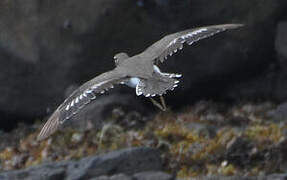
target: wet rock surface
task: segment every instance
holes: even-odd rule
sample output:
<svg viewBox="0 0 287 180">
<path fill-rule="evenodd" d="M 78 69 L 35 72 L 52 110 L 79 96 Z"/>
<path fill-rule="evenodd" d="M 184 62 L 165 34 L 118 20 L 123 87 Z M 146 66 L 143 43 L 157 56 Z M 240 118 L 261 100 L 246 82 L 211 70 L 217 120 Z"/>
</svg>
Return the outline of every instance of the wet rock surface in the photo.
<svg viewBox="0 0 287 180">
<path fill-rule="evenodd" d="M 220 0 L 212 2 L 206 0 L 178 1 L 172 0 L 168 1 L 98 0 L 78 1 L 74 0 L 54 1 L 47 3 L 40 3 L 35 0 L 29 0 L 30 3 L 6 1 L 1 2 L 0 35 L 0 79 L 3 85 L 0 89 L 1 96 L 0 101 L 1 129 L 8 129 L 16 126 L 16 122 L 21 121 L 30 122 L 48 115 L 63 101 L 66 89 L 72 85 L 79 85 L 97 75 L 114 67 L 113 56 L 119 52 L 126 52 L 131 55 L 137 54 L 166 34 L 197 26 L 225 23 L 243 23 L 247 25 L 243 28 L 224 33 L 185 48 L 184 52 L 176 54 L 160 67 L 165 71 L 182 73 L 184 75 L 179 88 L 173 94 L 166 96 L 174 107 L 179 107 L 200 98 L 221 98 L 226 99 L 259 98 L 270 99 L 270 97 L 283 101 L 286 96 L 285 88 L 286 80 L 281 64 L 277 59 L 276 53 L 280 55 L 282 51 L 280 38 L 274 38 L 285 32 L 282 24 L 276 32 L 278 22 L 284 21 L 284 8 L 286 3 L 282 1 L 267 0 L 263 2 L 259 0 L 252 1 L 244 0 L 239 2 L 224 0 Z M 280 41 L 274 48 L 275 39 Z M 127 88 L 123 88 L 124 93 Z"/>
</svg>

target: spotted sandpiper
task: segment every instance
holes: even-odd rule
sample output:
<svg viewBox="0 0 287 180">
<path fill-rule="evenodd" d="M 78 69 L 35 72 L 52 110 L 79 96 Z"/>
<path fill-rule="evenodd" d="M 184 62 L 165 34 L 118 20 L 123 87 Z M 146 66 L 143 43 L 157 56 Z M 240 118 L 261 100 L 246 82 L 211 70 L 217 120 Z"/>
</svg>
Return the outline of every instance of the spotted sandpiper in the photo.
<svg viewBox="0 0 287 180">
<path fill-rule="evenodd" d="M 143 96 L 150 98 L 153 104 L 165 112 L 166 106 L 162 95 L 178 86 L 179 81 L 178 79 L 183 75 L 172 73 L 163 73 L 157 65 L 159 62 L 163 62 L 167 57 L 172 55 L 183 48 L 183 44 L 186 43 L 190 45 L 197 41 L 229 29 L 234 29 L 243 26 L 242 24 L 223 24 L 221 25 L 215 25 L 190 29 L 165 36 L 160 40 L 153 44 L 140 54 L 130 57 L 125 53 L 119 53 L 114 56 L 116 67 L 112 70 L 104 73 L 96 77 L 85 83 L 77 89 L 55 110 L 42 129 L 38 136 L 38 140 L 44 139 L 56 131 L 58 127 L 75 114 L 98 96 L 98 94 L 104 94 L 108 89 L 112 88 L 117 84 L 123 84 L 136 89 L 136 96 L 144 95 Z M 159 95 L 161 104 L 152 98 Z"/>
</svg>

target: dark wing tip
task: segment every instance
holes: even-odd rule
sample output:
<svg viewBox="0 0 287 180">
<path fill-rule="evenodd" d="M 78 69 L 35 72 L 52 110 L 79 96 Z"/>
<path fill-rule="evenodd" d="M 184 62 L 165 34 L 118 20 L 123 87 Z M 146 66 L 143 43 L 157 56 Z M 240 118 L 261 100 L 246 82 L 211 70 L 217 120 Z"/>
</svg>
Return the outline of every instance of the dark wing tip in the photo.
<svg viewBox="0 0 287 180">
<path fill-rule="evenodd" d="M 40 132 L 38 136 L 37 137 L 37 141 L 40 141 L 45 139 L 55 132 L 57 130 L 60 123 L 59 120 L 59 112 L 57 109 L 48 120 L 43 127 Z"/>
</svg>

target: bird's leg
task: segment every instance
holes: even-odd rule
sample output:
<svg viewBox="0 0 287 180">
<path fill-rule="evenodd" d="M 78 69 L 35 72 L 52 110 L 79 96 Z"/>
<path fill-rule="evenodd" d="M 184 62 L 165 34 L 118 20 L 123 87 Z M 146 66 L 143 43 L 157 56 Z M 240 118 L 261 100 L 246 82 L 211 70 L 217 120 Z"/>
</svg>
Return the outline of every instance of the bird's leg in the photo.
<svg viewBox="0 0 287 180">
<path fill-rule="evenodd" d="M 162 96 L 160 96 L 161 104 L 152 98 L 150 98 L 151 102 L 157 107 L 161 110 L 164 111 L 166 111 L 167 107 L 166 109 L 166 105 L 165 102 Z"/>
<path fill-rule="evenodd" d="M 164 111 L 164 108 L 159 104 L 161 103 L 159 103 L 155 100 L 152 98 L 150 98 L 150 99 L 153 104 L 154 105 L 160 109 L 160 110 Z"/>
<path fill-rule="evenodd" d="M 167 109 L 167 107 L 163 96 L 160 96 L 161 103 L 164 110 L 162 111 L 166 111 Z"/>
</svg>

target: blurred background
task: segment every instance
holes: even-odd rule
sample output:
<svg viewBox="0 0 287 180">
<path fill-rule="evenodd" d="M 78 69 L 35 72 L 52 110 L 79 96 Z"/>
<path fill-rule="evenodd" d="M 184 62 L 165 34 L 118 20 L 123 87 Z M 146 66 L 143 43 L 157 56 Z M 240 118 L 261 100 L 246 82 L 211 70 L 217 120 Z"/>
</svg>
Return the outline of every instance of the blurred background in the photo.
<svg viewBox="0 0 287 180">
<path fill-rule="evenodd" d="M 45 162 L 74 159 L 122 148 L 139 146 L 156 148 L 155 152 L 148 149 L 141 150 L 123 160 L 115 159 L 115 165 L 119 162 L 129 162 L 137 164 L 137 158 L 144 157 L 141 153 L 154 154 L 151 158 L 155 161 L 144 162 L 145 168 L 134 172 L 150 170 L 159 170 L 175 174 L 179 177 L 186 177 L 209 174 L 232 175 L 253 175 L 286 172 L 287 127 L 286 123 L 287 107 L 287 0 L 121 0 L 1 0 L 0 6 L 0 170 L 9 170 L 27 167 Z M 141 52 L 153 43 L 168 34 L 195 27 L 226 23 L 243 23 L 245 27 L 224 32 L 198 42 L 189 47 L 185 45 L 184 50 L 168 58 L 160 67 L 165 72 L 183 74 L 178 88 L 164 96 L 170 111 L 162 113 L 146 98 L 136 96 L 135 90 L 127 87 L 119 87 L 100 97 L 75 116 L 70 127 L 76 127 L 77 131 L 63 131 L 43 142 L 35 142 L 37 132 L 49 116 L 72 91 L 88 80 L 115 67 L 113 58 L 116 53 L 125 52 L 132 56 Z M 77 166 L 87 168 L 82 178 L 96 171 L 83 161 Z M 59 164 L 54 164 L 51 169 L 36 170 L 37 173 L 58 170 Z M 74 176 L 74 171 L 67 168 L 60 173 Z M 136 169 L 133 165 L 127 165 L 127 170 Z M 110 175 L 124 172 L 111 170 Z M 90 129 L 104 127 L 100 132 Z M 105 125 L 111 118 L 114 123 Z M 164 163 L 158 158 L 160 153 Z"/>
<path fill-rule="evenodd" d="M 239 1 L 221 0 L 212 1 L 204 0 L 96 0 L 87 0 L 83 1 L 71 0 L 56 1 L 17 0 L 13 1 L 0 1 L 0 26 L 0 77 L 1 81 L 0 92 L 0 129 L 9 130 L 17 125 L 17 122 L 31 122 L 48 116 L 64 99 L 72 90 L 84 82 L 114 67 L 113 55 L 119 52 L 126 52 L 131 56 L 141 52 L 150 45 L 165 35 L 192 27 L 226 23 L 244 23 L 245 27 L 227 32 L 199 42 L 170 58 L 160 67 L 167 72 L 176 72 L 184 74 L 179 88 L 174 92 L 167 95 L 168 104 L 173 108 L 177 108 L 201 99 L 220 99 L 226 101 L 233 101 L 244 99 L 285 101 L 287 96 L 287 76 L 286 72 L 287 44 L 286 2 L 278 0 L 243 0 Z M 128 91 L 136 98 L 133 91 L 122 88 L 121 93 Z M 143 103 L 143 99 L 138 98 L 137 103 Z"/>
</svg>

